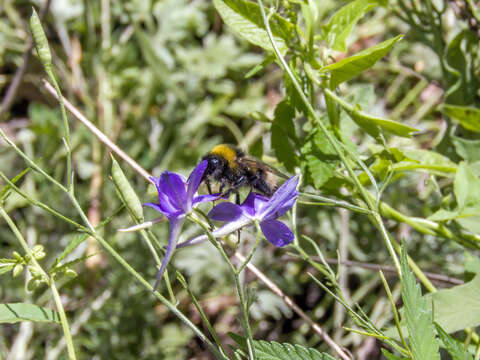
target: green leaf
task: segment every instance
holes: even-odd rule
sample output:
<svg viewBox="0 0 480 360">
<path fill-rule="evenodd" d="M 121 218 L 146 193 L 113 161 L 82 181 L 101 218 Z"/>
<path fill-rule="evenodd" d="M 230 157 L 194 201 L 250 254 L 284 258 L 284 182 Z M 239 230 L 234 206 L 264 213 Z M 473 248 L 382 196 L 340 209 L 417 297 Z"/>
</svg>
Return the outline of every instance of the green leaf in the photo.
<svg viewBox="0 0 480 360">
<path fill-rule="evenodd" d="M 321 73 L 326 72 L 330 72 L 330 88 L 333 89 L 343 82 L 352 79 L 371 67 L 380 59 L 388 53 L 395 43 L 402 39 L 403 35 L 398 36 L 388 40 L 359 52 L 354 55 L 324 67 L 319 70 Z"/>
<path fill-rule="evenodd" d="M 386 1 L 364 0 L 356 0 L 344 6 L 332 16 L 328 24 L 324 26 L 322 30 L 324 39 L 325 39 L 330 47 L 334 50 L 345 52 L 346 50 L 346 39 L 351 33 L 356 24 L 365 14 L 373 9 L 377 4 L 386 4 Z"/>
<path fill-rule="evenodd" d="M 398 171 L 405 170 L 426 170 L 429 172 L 440 175 L 455 173 L 457 169 L 457 164 L 453 162 L 448 158 L 436 152 L 422 149 L 408 149 L 394 148 L 405 157 L 399 162 L 393 165 L 394 170 Z"/>
<path fill-rule="evenodd" d="M 348 109 L 345 106 L 344 109 L 349 115 L 357 124 L 370 135 L 375 138 L 378 138 L 380 134 L 380 128 L 384 131 L 398 136 L 405 137 L 411 137 L 411 133 L 418 131 L 418 130 L 407 125 L 391 120 L 373 116 L 365 113 L 358 108 Z"/>
<path fill-rule="evenodd" d="M 385 357 L 388 360 L 402 360 L 407 358 L 396 356 L 393 354 L 389 352 L 385 349 L 381 349 L 382 353 Z"/>
<path fill-rule="evenodd" d="M 352 119 L 359 126 L 370 135 L 375 138 L 378 138 L 380 134 L 380 130 L 396 135 L 404 137 L 410 137 L 412 133 L 418 130 L 409 126 L 387 119 L 377 117 L 364 113 L 359 105 L 354 106 L 348 103 L 336 95 L 333 91 L 324 88 L 324 92 L 327 98 L 330 98 L 339 104 Z"/>
<path fill-rule="evenodd" d="M 465 139 L 455 136 L 451 136 L 451 140 L 456 150 L 457 154 L 463 158 L 466 161 L 470 163 L 480 161 L 480 140 L 471 140 Z"/>
<path fill-rule="evenodd" d="M 255 45 L 259 46 L 272 53 L 273 48 L 266 32 L 260 10 L 258 5 L 252 2 L 244 0 L 214 0 L 214 5 L 225 23 L 229 26 L 245 39 Z M 281 52 L 287 49 L 289 40 L 294 36 L 294 25 L 277 14 L 273 14 L 270 18 L 270 25 L 274 39 Z"/>
<path fill-rule="evenodd" d="M 0 304 L 0 323 L 14 323 L 22 321 L 49 322 L 55 322 L 59 323 L 59 317 L 56 311 L 42 307 L 33 304 L 23 303 L 10 303 L 8 304 Z"/>
<path fill-rule="evenodd" d="M 317 189 L 324 185 L 328 180 L 332 178 L 335 169 L 339 162 L 338 157 L 334 149 L 321 133 L 318 131 L 301 147 L 301 152 L 303 160 L 302 165 L 307 168 L 305 169 L 307 173 L 310 181 Z"/>
<path fill-rule="evenodd" d="M 468 106 L 460 106 L 444 104 L 443 108 L 443 112 L 448 116 L 454 120 L 459 123 L 466 129 L 475 132 L 480 132 L 480 109 Z"/>
<path fill-rule="evenodd" d="M 298 345 L 294 345 L 287 343 L 270 342 L 261 340 L 259 341 L 254 340 L 253 345 L 255 350 L 256 358 L 259 360 L 334 360 L 336 359 L 326 353 L 322 353 L 312 348 L 308 348 Z M 227 334 L 236 342 L 243 351 L 246 351 L 246 342 L 243 336 L 232 333 Z"/>
<path fill-rule="evenodd" d="M 295 114 L 295 109 L 285 100 L 278 104 L 275 110 L 274 118 L 271 129 L 271 137 L 272 147 L 278 160 L 282 163 L 288 171 L 292 172 L 297 163 L 297 158 L 295 154 L 295 149 L 290 140 L 297 141 L 295 133 L 295 127 L 293 121 Z"/>
<path fill-rule="evenodd" d="M 402 297 L 404 305 L 404 319 L 406 323 L 409 336 L 409 341 L 414 360 L 423 360 L 427 359 L 432 360 L 436 359 L 440 360 L 439 347 L 434 334 L 433 318 L 431 309 L 428 308 L 426 300 L 422 296 L 420 287 L 415 278 L 408 265 L 405 247 L 403 245 L 401 258 L 402 280 Z"/>
<path fill-rule="evenodd" d="M 480 207 L 480 179 L 469 166 L 469 165 L 464 162 L 461 162 L 457 170 L 454 182 L 454 191 L 457 202 L 458 207 L 461 211 L 469 208 Z"/>
<path fill-rule="evenodd" d="M 440 290 L 432 294 L 429 294 L 425 297 L 428 304 L 433 302 L 434 314 L 434 320 L 448 333 L 452 333 L 469 327 L 473 328 L 480 325 L 480 275 L 476 275 L 471 281 L 465 284 L 456 286 L 446 289 Z"/>
<path fill-rule="evenodd" d="M 436 329 L 439 337 L 448 352 L 452 356 L 453 360 L 473 360 L 473 358 L 466 350 L 462 343 L 455 340 L 451 337 L 436 323 L 435 324 Z"/>
<path fill-rule="evenodd" d="M 465 255 L 465 260 L 464 265 L 465 271 L 473 273 L 480 274 L 480 258 L 475 256 L 469 252 L 465 252 L 464 257 Z"/>
</svg>

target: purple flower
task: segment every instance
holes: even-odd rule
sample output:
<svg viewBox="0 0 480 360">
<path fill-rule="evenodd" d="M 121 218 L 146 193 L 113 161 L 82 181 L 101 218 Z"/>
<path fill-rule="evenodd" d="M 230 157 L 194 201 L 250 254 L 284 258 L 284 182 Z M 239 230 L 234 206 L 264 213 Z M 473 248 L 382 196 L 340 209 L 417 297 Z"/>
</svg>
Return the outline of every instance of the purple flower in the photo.
<svg viewBox="0 0 480 360">
<path fill-rule="evenodd" d="M 298 177 L 295 176 L 286 181 L 273 195 L 270 199 L 263 196 L 257 193 L 251 192 L 242 204 L 238 205 L 228 202 L 224 202 L 219 204 L 212 209 L 208 215 L 212 220 L 224 221 L 228 223 L 211 233 L 215 237 L 223 237 L 257 220 L 260 224 L 260 228 L 268 241 L 277 246 L 283 246 L 291 243 L 294 238 L 294 234 L 283 222 L 276 220 L 287 212 L 294 204 L 298 195 L 296 188 L 298 184 Z M 205 241 L 207 239 L 206 235 L 202 235 L 178 245 L 179 248 Z"/>
<path fill-rule="evenodd" d="M 159 178 L 151 178 L 155 185 L 158 191 L 159 203 L 146 203 L 143 205 L 151 207 L 160 212 L 168 218 L 170 226 L 168 243 L 166 248 L 166 252 L 156 279 L 154 290 L 156 289 L 161 278 L 172 256 L 178 240 L 180 231 L 186 216 L 192 211 L 194 206 L 199 203 L 216 200 L 219 195 L 195 195 L 201 182 L 203 174 L 207 166 L 207 161 L 203 161 L 197 165 L 190 175 L 187 181 L 181 175 L 167 171 L 164 171 Z"/>
</svg>

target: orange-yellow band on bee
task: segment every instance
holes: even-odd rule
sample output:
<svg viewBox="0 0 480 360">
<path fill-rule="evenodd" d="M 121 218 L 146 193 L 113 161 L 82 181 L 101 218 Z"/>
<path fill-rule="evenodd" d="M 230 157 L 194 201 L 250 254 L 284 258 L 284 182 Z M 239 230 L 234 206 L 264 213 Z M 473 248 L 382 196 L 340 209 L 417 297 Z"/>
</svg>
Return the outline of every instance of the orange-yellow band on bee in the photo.
<svg viewBox="0 0 480 360">
<path fill-rule="evenodd" d="M 226 160 L 228 161 L 229 165 L 232 169 L 236 167 L 235 157 L 236 159 L 236 153 L 234 149 L 226 145 L 222 144 L 216 146 L 212 149 L 210 153 L 220 156 Z"/>
</svg>

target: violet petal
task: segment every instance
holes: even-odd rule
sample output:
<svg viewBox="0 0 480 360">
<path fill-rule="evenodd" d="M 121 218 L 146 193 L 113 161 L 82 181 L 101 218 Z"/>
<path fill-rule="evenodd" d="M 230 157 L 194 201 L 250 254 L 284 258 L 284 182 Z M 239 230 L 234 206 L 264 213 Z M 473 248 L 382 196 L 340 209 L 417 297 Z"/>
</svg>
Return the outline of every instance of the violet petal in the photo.
<svg viewBox="0 0 480 360">
<path fill-rule="evenodd" d="M 191 173 L 187 181 L 187 201 L 191 202 L 194 196 L 197 191 L 200 184 L 202 180 L 202 178 L 207 166 L 207 162 L 208 161 L 204 160 L 196 166 L 194 170 Z"/>
<path fill-rule="evenodd" d="M 159 196 L 162 192 L 170 201 L 175 208 L 179 209 L 183 209 L 185 213 L 187 211 L 186 192 L 185 183 L 181 176 L 178 174 L 167 171 L 164 171 L 160 177 L 159 186 Z"/>
<path fill-rule="evenodd" d="M 173 254 L 176 247 L 178 241 L 181 228 L 184 221 L 185 217 L 174 218 L 170 219 L 169 237 L 165 255 L 162 261 L 160 269 L 157 274 L 155 283 L 153 289 L 154 292 L 157 288 L 159 283 Z"/>
<path fill-rule="evenodd" d="M 268 220 L 266 221 L 262 221 L 260 224 L 261 229 L 267 240 L 274 245 L 280 247 L 291 243 L 294 239 L 294 235 L 292 231 L 284 223 L 277 220 Z"/>
<path fill-rule="evenodd" d="M 281 210 L 285 212 L 287 210 L 283 209 L 284 204 L 288 203 L 298 195 L 296 189 L 298 182 L 298 176 L 292 177 L 279 187 L 273 195 L 266 206 L 264 206 L 261 210 L 262 213 L 260 214 L 261 218 L 267 220 L 271 220 L 275 218 L 275 213 Z M 293 203 L 290 204 L 293 205 Z"/>
<path fill-rule="evenodd" d="M 193 198 L 193 200 L 192 204 L 194 205 L 198 203 L 200 203 L 218 200 L 219 196 L 219 194 L 201 194 L 203 195 L 199 195 Z"/>
<path fill-rule="evenodd" d="M 220 221 L 224 221 L 228 222 L 230 221 L 234 221 L 239 218 L 242 214 L 242 208 L 235 204 L 228 202 L 222 202 L 214 207 L 208 214 L 208 217 L 214 220 Z"/>
</svg>

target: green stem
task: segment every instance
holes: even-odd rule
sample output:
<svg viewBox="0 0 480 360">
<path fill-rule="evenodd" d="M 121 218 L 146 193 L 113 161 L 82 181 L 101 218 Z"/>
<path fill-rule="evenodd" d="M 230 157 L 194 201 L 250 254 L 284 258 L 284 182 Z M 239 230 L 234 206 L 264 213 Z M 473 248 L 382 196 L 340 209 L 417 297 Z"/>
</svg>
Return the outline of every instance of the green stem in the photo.
<svg viewBox="0 0 480 360">
<path fill-rule="evenodd" d="M 400 278 L 402 278 L 401 268 L 400 263 L 394 250 L 389 237 L 382 220 L 378 213 L 376 205 L 369 195 L 367 190 L 363 187 L 353 170 L 341 147 L 322 121 L 306 96 L 292 71 L 281 54 L 277 46 L 270 28 L 269 22 L 265 13 L 262 0 L 257 0 L 260 9 L 267 33 L 275 53 L 284 70 L 288 75 L 302 101 L 306 107 L 310 115 L 321 130 L 340 158 L 352 180 L 356 188 L 360 193 L 370 209 L 373 213 L 372 217 L 374 224 L 379 229 L 386 244 Z M 327 89 L 323 89 L 325 93 L 333 93 Z M 345 148 L 345 150 L 350 156 L 350 151 Z"/>
<path fill-rule="evenodd" d="M 256 241 L 254 245 L 243 263 L 237 268 L 236 273 L 239 274 L 243 271 L 252 258 L 260 242 L 262 233 L 258 221 L 255 221 L 256 229 L 257 232 Z"/>
<path fill-rule="evenodd" d="M 28 255 L 33 265 L 43 278 L 49 285 L 53 294 L 62 327 L 64 334 L 70 360 L 76 360 L 75 352 L 66 315 L 57 289 L 56 288 L 53 277 L 49 277 L 47 274 L 39 264 L 35 258 L 23 236 L 15 224 L 2 206 L 0 206 L 0 216 L 2 216 L 7 223 L 22 247 L 27 255 Z"/>
<path fill-rule="evenodd" d="M 213 327 L 205 313 L 201 307 L 196 297 L 188 285 L 185 279 L 181 273 L 177 271 L 177 278 L 189 295 L 192 300 L 204 323 L 214 340 L 223 356 L 224 359 L 229 359 L 224 348 Z"/>
<path fill-rule="evenodd" d="M 53 84 L 58 95 L 61 112 L 62 119 L 63 119 L 65 134 L 64 142 L 66 150 L 67 166 L 67 187 L 70 191 L 73 187 L 72 174 L 71 148 L 70 139 L 70 133 L 67 114 L 63 101 L 63 97 L 52 67 L 50 66 L 44 68 Z"/>
<path fill-rule="evenodd" d="M 233 274 L 236 287 L 237 293 L 241 307 L 242 313 L 242 321 L 245 334 L 247 342 L 247 347 L 249 355 L 249 360 L 255 360 L 255 353 L 253 345 L 253 338 L 249 322 L 248 315 L 248 310 L 247 305 L 245 301 L 240 279 L 239 276 L 239 272 L 232 263 L 229 258 L 225 251 L 219 242 L 215 239 L 208 226 L 201 221 L 195 217 L 190 215 L 189 218 L 196 223 L 201 226 L 207 235 L 210 242 L 218 249 L 220 253 L 231 269 Z M 246 260 L 244 263 L 248 263 Z"/>
<path fill-rule="evenodd" d="M 60 297 L 54 281 L 53 277 L 50 277 L 50 287 L 52 292 L 59 316 L 64 334 L 68 353 L 71 360 L 75 360 L 76 358 L 74 346 L 69 327 L 68 322 Z"/>
</svg>

